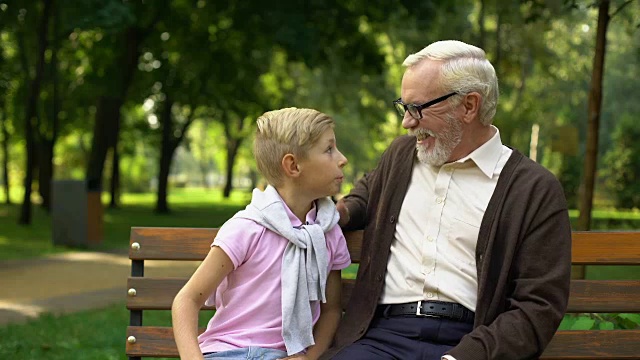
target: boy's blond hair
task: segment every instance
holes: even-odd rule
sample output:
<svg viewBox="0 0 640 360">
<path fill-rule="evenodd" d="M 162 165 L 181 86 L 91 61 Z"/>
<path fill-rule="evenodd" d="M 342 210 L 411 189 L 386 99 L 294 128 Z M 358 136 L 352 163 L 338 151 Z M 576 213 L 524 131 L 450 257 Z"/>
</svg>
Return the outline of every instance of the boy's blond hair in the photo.
<svg viewBox="0 0 640 360">
<path fill-rule="evenodd" d="M 329 116 L 314 109 L 296 108 L 292 107 L 267 112 L 258 118 L 254 146 L 254 154 L 258 169 L 270 184 L 276 187 L 281 185 L 283 180 L 282 159 L 287 154 L 292 154 L 299 159 L 305 159 L 310 149 L 326 130 L 334 127 L 334 120 Z"/>
</svg>

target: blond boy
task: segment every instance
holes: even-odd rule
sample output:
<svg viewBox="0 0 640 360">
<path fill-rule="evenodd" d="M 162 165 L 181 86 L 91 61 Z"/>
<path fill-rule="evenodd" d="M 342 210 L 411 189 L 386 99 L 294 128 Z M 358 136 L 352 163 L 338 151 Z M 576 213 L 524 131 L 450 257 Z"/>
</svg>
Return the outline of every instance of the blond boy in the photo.
<svg viewBox="0 0 640 360">
<path fill-rule="evenodd" d="M 222 226 L 206 258 L 174 300 L 172 310 L 174 335 L 182 359 L 246 359 L 255 357 L 262 359 L 316 359 L 329 345 L 341 317 L 340 298 L 341 281 L 340 270 L 349 265 L 350 260 L 344 237 L 337 224 L 339 216 L 329 197 L 338 193 L 343 179 L 342 169 L 348 162 L 337 148 L 333 121 L 329 116 L 312 109 L 287 108 L 268 112 L 258 118 L 254 149 L 257 166 L 270 185 L 263 191 L 254 189 L 251 203 Z M 217 310 L 203 334 L 197 336 L 197 313 L 204 303 L 215 304 Z"/>
</svg>

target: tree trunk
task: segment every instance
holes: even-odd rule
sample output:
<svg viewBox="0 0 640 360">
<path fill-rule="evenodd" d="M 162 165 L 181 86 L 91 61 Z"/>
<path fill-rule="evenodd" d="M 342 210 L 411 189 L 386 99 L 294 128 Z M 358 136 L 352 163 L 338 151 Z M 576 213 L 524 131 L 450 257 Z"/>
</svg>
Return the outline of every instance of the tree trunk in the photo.
<svg viewBox="0 0 640 360">
<path fill-rule="evenodd" d="M 157 202 L 155 212 L 165 214 L 170 212 L 167 201 L 168 187 L 168 179 L 170 171 L 173 154 L 177 146 L 175 143 L 173 132 L 173 125 L 171 109 L 173 105 L 173 101 L 169 95 L 165 94 L 166 96 L 163 111 L 159 119 L 161 127 L 162 136 L 161 145 L 161 152 L 159 168 L 158 181 Z"/>
<path fill-rule="evenodd" d="M 9 138 L 9 134 L 6 125 L 6 120 L 3 115 L 0 119 L 0 125 L 2 136 L 2 141 L 1 148 L 3 153 L 3 157 L 2 168 L 4 188 L 6 196 L 5 201 L 6 204 L 11 204 L 10 193 L 10 186 L 8 172 L 9 152 L 8 148 Z"/>
<path fill-rule="evenodd" d="M 502 59 L 502 50 L 501 52 L 502 44 L 502 20 L 501 11 L 499 7 L 496 11 L 496 31 L 495 36 L 496 42 L 495 59 L 493 63 L 498 79 L 500 79 L 502 74 L 500 72 L 500 66 Z"/>
<path fill-rule="evenodd" d="M 606 34 L 609 21 L 609 0 L 602 0 L 599 4 L 599 10 L 596 40 L 596 51 L 594 57 L 591 86 L 589 94 L 588 107 L 588 121 L 585 158 L 583 173 L 583 184 L 579 204 L 579 210 L 580 214 L 578 219 L 577 230 L 590 230 L 591 222 L 591 214 L 596 171 L 597 167 L 598 143 L 599 127 L 602 97 L 603 76 L 606 47 Z"/>
<path fill-rule="evenodd" d="M 591 224 L 591 215 L 596 172 L 597 166 L 599 125 L 602 99 L 602 90 L 604 66 L 606 47 L 606 36 L 608 24 L 610 19 L 609 14 L 609 0 L 601 0 L 599 4 L 599 10 L 596 40 L 596 48 L 593 65 L 591 86 L 589 94 L 588 107 L 588 122 L 585 158 L 582 177 L 583 181 L 579 201 L 579 216 L 577 224 L 577 230 L 585 231 L 590 230 Z M 572 278 L 582 279 L 585 278 L 585 266 L 574 266 Z"/>
<path fill-rule="evenodd" d="M 123 102 L 122 98 L 118 98 L 102 96 L 98 101 L 97 111 L 96 111 L 91 149 L 86 178 L 88 189 L 95 191 L 101 191 L 104 165 L 109 148 L 113 142 L 110 138 L 115 133 L 114 126 L 119 121 L 120 115 L 120 108 Z"/>
<path fill-rule="evenodd" d="M 119 207 L 119 203 L 120 175 L 120 167 L 119 160 L 120 160 L 118 148 L 119 147 L 115 146 L 112 151 L 112 169 L 110 188 L 111 200 L 108 208 L 115 209 Z"/>
<path fill-rule="evenodd" d="M 202 162 L 200 162 L 199 167 L 201 174 L 201 179 L 202 185 L 204 189 L 209 189 L 209 185 L 207 179 L 207 175 L 209 172 L 209 168 Z"/>
<path fill-rule="evenodd" d="M 120 179 L 120 165 L 119 163 L 120 159 L 118 147 L 120 127 L 120 116 L 112 129 L 111 139 L 112 159 L 110 190 L 111 198 L 109 208 L 113 209 L 118 208 L 119 199 Z"/>
<path fill-rule="evenodd" d="M 223 197 L 228 199 L 233 188 L 233 170 L 238 152 L 244 138 L 243 134 L 243 130 L 245 126 L 245 121 L 240 117 L 235 117 L 235 124 L 233 118 L 230 118 L 228 114 L 223 114 L 223 121 L 224 129 L 226 140 L 226 148 L 227 152 L 226 165 L 226 173 L 225 186 L 223 190 Z"/>
<path fill-rule="evenodd" d="M 50 211 L 51 205 L 51 181 L 53 177 L 53 157 L 54 143 L 46 138 L 42 138 L 38 145 L 38 187 L 39 193 L 42 199 L 42 206 L 45 210 Z"/>
<path fill-rule="evenodd" d="M 235 164 L 235 160 L 237 156 L 240 146 L 243 140 L 239 138 L 229 138 L 228 136 L 226 147 L 227 147 L 226 170 L 226 180 L 223 192 L 224 199 L 229 198 L 231 192 L 233 188 L 233 169 Z"/>
<path fill-rule="evenodd" d="M 8 150 L 9 136 L 6 123 L 6 116 L 7 111 L 6 106 L 5 89 L 0 90 L 0 135 L 2 138 L 0 145 L 0 150 L 2 153 L 2 180 L 6 196 L 5 201 L 7 205 L 11 204 L 10 194 L 9 191 L 10 188 L 8 172 L 8 164 L 9 154 Z M 4 62 L 1 46 L 0 49 L 0 68 Z"/>
<path fill-rule="evenodd" d="M 485 14 L 486 0 L 480 0 L 480 6 L 479 13 L 477 21 L 478 23 L 479 32 L 478 47 L 484 49 L 485 45 L 486 32 L 485 23 Z"/>
<path fill-rule="evenodd" d="M 40 87 L 44 71 L 45 53 L 47 45 L 48 24 L 54 0 L 44 0 L 44 8 L 38 30 L 38 41 L 39 47 L 36 62 L 36 69 L 35 76 L 29 87 L 29 93 L 25 110 L 25 128 L 26 150 L 26 157 L 24 187 L 24 196 L 20 215 L 18 223 L 22 225 L 29 225 L 31 222 L 31 189 L 33 178 L 33 168 L 35 152 L 35 130 L 32 123 L 36 115 L 36 109 L 38 98 L 40 94 Z"/>
<path fill-rule="evenodd" d="M 251 182 L 249 192 L 252 192 L 252 190 L 258 187 L 258 182 L 259 176 L 258 172 L 254 169 L 253 168 L 249 170 L 249 177 Z"/>
<path fill-rule="evenodd" d="M 209 128 L 210 119 L 205 117 L 202 121 L 203 124 L 202 135 L 198 141 L 201 158 L 198 162 L 199 168 L 201 173 L 202 183 L 204 189 L 208 189 L 209 185 L 207 180 L 207 176 L 210 171 L 210 166 L 207 144 L 206 140 L 207 138 L 207 131 Z"/>
<path fill-rule="evenodd" d="M 52 89 L 52 103 L 50 115 L 45 117 L 49 119 L 50 126 L 45 126 L 45 130 L 39 132 L 38 181 L 38 185 L 39 193 L 42 199 L 42 206 L 48 213 L 51 208 L 51 183 L 54 176 L 54 166 L 53 162 L 55 146 L 57 140 L 58 130 L 58 118 L 60 110 L 60 103 L 58 87 L 58 59 L 57 57 L 59 44 L 58 40 L 58 17 L 57 12 L 58 6 L 54 6 L 51 17 L 52 25 L 51 57 L 49 75 L 51 77 Z"/>
<path fill-rule="evenodd" d="M 139 55 L 139 46 L 143 37 L 140 29 L 134 27 L 130 27 L 121 35 L 123 39 L 124 49 L 121 54 L 118 62 L 118 66 L 113 68 L 113 72 L 122 75 L 114 88 L 113 97 L 101 97 L 98 101 L 90 159 L 88 165 L 86 178 L 90 189 L 97 190 L 102 188 L 102 177 L 107 153 L 109 148 L 115 149 L 119 136 L 120 118 L 120 110 L 132 81 L 134 72 L 137 67 Z"/>
</svg>

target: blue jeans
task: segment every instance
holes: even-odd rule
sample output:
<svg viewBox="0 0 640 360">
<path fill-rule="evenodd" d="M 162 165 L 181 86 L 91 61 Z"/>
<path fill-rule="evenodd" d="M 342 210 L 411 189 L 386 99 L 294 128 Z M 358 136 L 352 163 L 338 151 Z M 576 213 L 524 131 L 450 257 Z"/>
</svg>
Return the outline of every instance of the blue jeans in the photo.
<svg viewBox="0 0 640 360">
<path fill-rule="evenodd" d="M 231 350 L 218 352 L 206 353 L 204 355 L 204 360 L 275 360 L 287 357 L 286 351 L 256 347 L 249 347 L 245 348 Z"/>
</svg>

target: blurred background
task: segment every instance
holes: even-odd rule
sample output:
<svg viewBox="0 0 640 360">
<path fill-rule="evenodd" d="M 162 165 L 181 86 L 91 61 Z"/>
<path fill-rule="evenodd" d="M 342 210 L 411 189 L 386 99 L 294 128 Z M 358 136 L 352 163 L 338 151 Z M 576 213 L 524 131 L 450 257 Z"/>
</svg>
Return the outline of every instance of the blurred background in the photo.
<svg viewBox="0 0 640 360">
<path fill-rule="evenodd" d="M 163 214 L 172 208 L 166 197 L 176 188 L 222 189 L 224 199 L 235 189 L 250 189 L 260 181 L 250 151 L 255 118 L 267 110 L 290 106 L 318 108 L 336 118 L 339 145 L 351 161 L 346 171 L 351 182 L 370 169 L 391 138 L 404 133 L 390 103 L 398 97 L 404 57 L 439 39 L 458 39 L 485 48 L 500 78 L 501 94 L 496 122 L 504 141 L 552 170 L 563 182 L 571 207 L 577 208 L 586 157 L 590 86 L 594 80 L 594 58 L 607 55 L 598 95 L 603 99 L 599 115 L 595 204 L 602 207 L 637 208 L 640 203 L 639 183 L 635 183 L 640 145 L 631 141 L 637 131 L 640 55 L 640 3 L 636 1 L 609 1 L 605 48 L 596 48 L 599 1 L 410 1 L 267 1 L 145 0 L 55 0 L 1 1 L 0 6 L 0 201 L 51 208 L 51 180 L 84 179 L 90 191 L 100 189 L 108 194 L 107 206 L 118 207 L 124 193 L 155 193 L 155 211 Z M 30 210 L 22 210 L 19 219 L 21 224 L 30 224 Z"/>
<path fill-rule="evenodd" d="M 237 1 L 175 0 L 0 0 L 0 202 L 2 223 L 29 226 L 49 217 L 85 209 L 90 222 L 96 218 L 96 245 L 117 247 L 107 226 L 119 209 L 136 207 L 146 214 L 166 214 L 190 204 L 243 206 L 248 200 L 251 188 L 263 184 L 250 153 L 255 120 L 264 111 L 291 106 L 316 108 L 336 118 L 339 147 L 349 159 L 345 191 L 376 163 L 377 158 L 394 137 L 405 133 L 390 102 L 398 97 L 404 57 L 439 39 L 458 39 L 484 48 L 497 71 L 502 92 L 495 121 L 505 142 L 550 169 L 562 181 L 576 229 L 634 227 L 640 205 L 640 148 L 639 103 L 640 83 L 640 1 L 496 0 L 429 1 L 395 0 Z M 34 253 L 56 251 L 56 247 L 45 243 Z M 168 226 L 181 212 L 160 221 Z M 12 241 L 0 235 L 0 249 Z M 217 220 L 192 225 L 220 226 Z M 126 215 L 127 225 L 135 225 L 137 218 Z"/>
<path fill-rule="evenodd" d="M 0 265 L 83 249 L 123 253 L 128 246 L 130 226 L 164 226 L 217 227 L 249 202 L 251 188 L 264 184 L 256 169 L 251 150 L 255 119 L 265 111 L 290 106 L 315 108 L 334 117 L 339 148 L 347 157 L 345 194 L 359 177 L 374 167 L 379 156 L 394 137 L 405 133 L 391 102 L 398 97 L 404 58 L 436 40 L 458 39 L 482 47 L 497 70 L 501 94 L 495 121 L 504 142 L 548 168 L 560 179 L 568 199 L 574 230 L 640 229 L 640 54 L 640 0 L 277 0 L 0 0 L 0 257 Z M 123 358 L 126 312 L 122 305 L 75 317 L 45 317 L 30 325 L 0 327 L 0 353 L 15 358 Z M 100 327 L 100 342 L 92 335 Z"/>
</svg>

